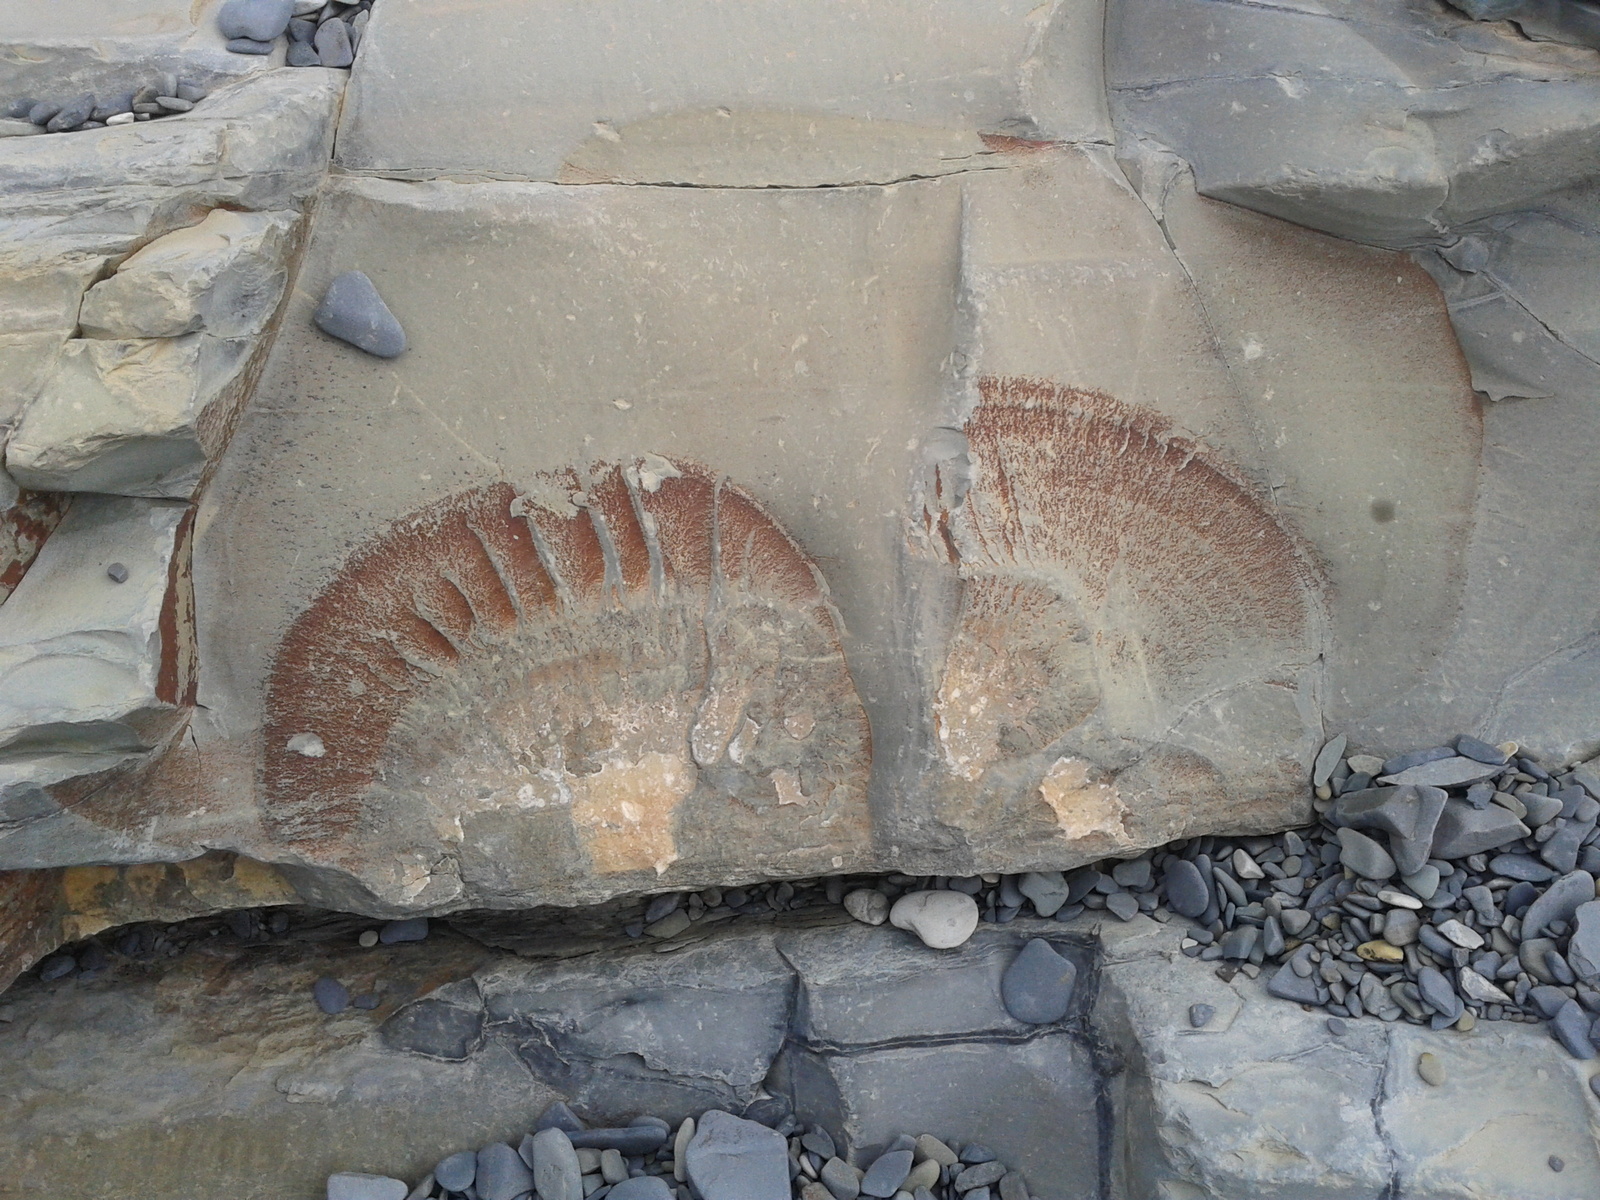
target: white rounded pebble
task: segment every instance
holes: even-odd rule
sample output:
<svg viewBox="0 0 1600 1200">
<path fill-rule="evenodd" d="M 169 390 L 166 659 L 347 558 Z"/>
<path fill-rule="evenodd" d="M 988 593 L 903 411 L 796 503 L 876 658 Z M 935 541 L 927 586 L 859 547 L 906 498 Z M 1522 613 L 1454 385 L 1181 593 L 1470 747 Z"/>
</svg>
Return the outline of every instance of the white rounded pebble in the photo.
<svg viewBox="0 0 1600 1200">
<path fill-rule="evenodd" d="M 322 758 L 326 753 L 326 746 L 320 737 L 314 733 L 302 732 L 291 736 L 286 743 L 286 747 L 289 751 L 310 758 Z"/>
<path fill-rule="evenodd" d="M 362 948 L 371 948 L 377 945 L 379 940 L 379 936 L 377 930 L 364 930 L 359 936 L 358 943 Z"/>
<path fill-rule="evenodd" d="M 895 927 L 913 932 L 930 948 L 942 949 L 956 947 L 967 941 L 976 929 L 979 921 L 979 907 L 972 897 L 962 892 L 940 890 L 912 892 L 898 899 L 890 909 L 889 920 Z"/>
<path fill-rule="evenodd" d="M 135 114 L 130 111 L 119 113 L 108 117 L 104 123 L 108 126 L 113 126 L 135 122 Z"/>
</svg>

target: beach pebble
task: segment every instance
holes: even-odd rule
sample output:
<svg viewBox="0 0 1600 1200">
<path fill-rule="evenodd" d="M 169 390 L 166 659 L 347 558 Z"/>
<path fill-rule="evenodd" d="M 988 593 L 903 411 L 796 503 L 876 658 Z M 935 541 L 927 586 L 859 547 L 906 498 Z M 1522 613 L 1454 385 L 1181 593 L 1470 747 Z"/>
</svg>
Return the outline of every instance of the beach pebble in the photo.
<svg viewBox="0 0 1600 1200">
<path fill-rule="evenodd" d="M 270 43 L 283 34 L 294 13 L 294 0 L 227 0 L 218 11 L 217 26 L 223 37 L 229 39 L 248 39 L 253 41 Z"/>
<path fill-rule="evenodd" d="M 326 1200 L 406 1200 L 410 1189 L 403 1181 L 385 1176 L 357 1173 L 337 1173 L 328 1177 L 326 1187 Z"/>
<path fill-rule="evenodd" d="M 884 893 L 875 889 L 862 888 L 850 891 L 843 898 L 843 905 L 848 914 L 857 921 L 874 926 L 881 925 L 889 919 L 890 901 Z"/>
<path fill-rule="evenodd" d="M 406 339 L 404 331 L 367 276 L 359 271 L 346 271 L 332 281 L 313 317 L 315 324 L 324 332 L 377 357 L 394 358 L 406 350 Z"/>
<path fill-rule="evenodd" d="M 1010 1015 L 1024 1023 L 1040 1025 L 1060 1021 L 1070 1008 L 1076 982 L 1077 968 L 1043 939 L 1037 938 L 1028 941 L 1002 974 L 1001 993 L 1003 1004 Z"/>
<path fill-rule="evenodd" d="M 1417 1073 L 1422 1080 L 1431 1086 L 1437 1087 L 1443 1085 L 1446 1080 L 1446 1074 L 1443 1063 L 1437 1056 L 1430 1052 L 1424 1052 L 1419 1055 L 1416 1065 Z"/>
<path fill-rule="evenodd" d="M 911 892 L 897 900 L 890 909 L 889 920 L 893 926 L 915 933 L 929 948 L 944 949 L 953 948 L 966 942 L 976 929 L 979 919 L 979 908 L 972 897 L 960 892 L 941 890 Z"/>
<path fill-rule="evenodd" d="M 313 986 L 313 998 L 320 1009 L 327 1015 L 336 1015 L 343 1012 L 350 1006 L 350 995 L 346 986 L 331 977 L 323 976 L 316 980 Z"/>
</svg>

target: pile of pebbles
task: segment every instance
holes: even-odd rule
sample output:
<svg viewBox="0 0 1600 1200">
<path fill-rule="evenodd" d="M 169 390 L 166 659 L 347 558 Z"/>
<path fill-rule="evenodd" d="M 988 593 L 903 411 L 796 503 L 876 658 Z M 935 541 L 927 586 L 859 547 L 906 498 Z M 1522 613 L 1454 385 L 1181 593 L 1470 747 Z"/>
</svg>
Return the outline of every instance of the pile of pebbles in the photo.
<svg viewBox="0 0 1600 1200">
<path fill-rule="evenodd" d="M 449 1155 L 414 1187 L 392 1177 L 354 1173 L 337 1173 L 328 1179 L 327 1200 L 661 1200 L 954 1200 L 1029 1200 L 1026 1180 L 983 1145 L 952 1145 L 930 1134 L 898 1136 L 862 1170 L 840 1158 L 834 1138 L 820 1125 L 803 1126 L 780 1098 L 763 1098 L 745 1109 L 743 1117 L 715 1109 L 677 1125 L 653 1116 L 638 1116 L 625 1127 L 589 1128 L 562 1102 L 551 1104 L 516 1149 L 502 1142 Z"/>
<path fill-rule="evenodd" d="M 227 0 L 218 13 L 218 28 L 227 40 L 227 50 L 240 54 L 265 55 L 272 53 L 280 37 L 287 35 L 286 65 L 296 67 L 350 68 L 370 18 L 372 0 L 356 0 L 346 3 L 335 0 Z"/>
<path fill-rule="evenodd" d="M 288 937 L 292 923 L 289 913 L 281 909 L 268 912 L 253 910 L 235 910 L 217 918 L 206 918 L 168 925 L 150 924 L 120 927 L 107 937 L 111 951 L 98 939 L 91 938 L 42 959 L 34 971 L 43 983 L 73 977 L 87 983 L 102 977 L 118 958 L 135 962 L 178 957 L 196 942 L 228 932 L 242 941 L 268 941 Z"/>
<path fill-rule="evenodd" d="M 44 100 L 28 97 L 11 100 L 0 112 L 4 119 L 0 124 L 25 123 L 47 133 L 72 132 L 147 121 L 191 111 L 209 94 L 205 88 L 170 73 L 164 73 L 157 79 L 132 90 L 101 97 L 86 92 L 64 100 Z M 10 132 L 28 132 L 25 126 Z"/>
</svg>

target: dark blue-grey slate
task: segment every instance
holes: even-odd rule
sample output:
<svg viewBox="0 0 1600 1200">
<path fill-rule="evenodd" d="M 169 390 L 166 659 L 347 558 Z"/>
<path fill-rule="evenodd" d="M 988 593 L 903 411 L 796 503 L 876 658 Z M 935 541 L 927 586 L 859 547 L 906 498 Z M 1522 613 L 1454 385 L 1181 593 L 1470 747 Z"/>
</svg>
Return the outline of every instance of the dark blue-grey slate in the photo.
<svg viewBox="0 0 1600 1200">
<path fill-rule="evenodd" d="M 394 358 L 406 350 L 406 338 L 403 330 L 369 278 L 363 272 L 352 270 L 337 276 L 330 284 L 313 318 L 317 327 L 326 333 L 377 357 Z"/>
</svg>

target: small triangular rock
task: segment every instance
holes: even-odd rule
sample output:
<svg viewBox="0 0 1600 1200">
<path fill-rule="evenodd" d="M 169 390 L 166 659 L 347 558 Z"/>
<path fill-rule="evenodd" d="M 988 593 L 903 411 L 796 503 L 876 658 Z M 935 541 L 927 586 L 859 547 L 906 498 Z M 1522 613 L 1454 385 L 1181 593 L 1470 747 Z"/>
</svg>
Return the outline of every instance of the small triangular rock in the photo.
<svg viewBox="0 0 1600 1200">
<path fill-rule="evenodd" d="M 349 271 L 336 277 L 329 286 L 313 318 L 318 328 L 330 335 L 378 357 L 391 358 L 398 356 L 407 348 L 405 333 L 369 278 L 361 271 Z"/>
</svg>

